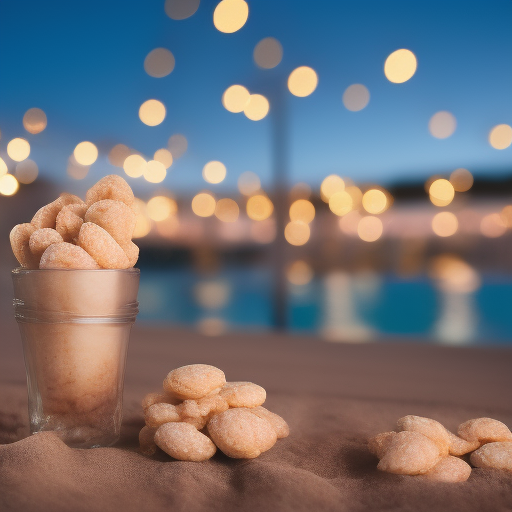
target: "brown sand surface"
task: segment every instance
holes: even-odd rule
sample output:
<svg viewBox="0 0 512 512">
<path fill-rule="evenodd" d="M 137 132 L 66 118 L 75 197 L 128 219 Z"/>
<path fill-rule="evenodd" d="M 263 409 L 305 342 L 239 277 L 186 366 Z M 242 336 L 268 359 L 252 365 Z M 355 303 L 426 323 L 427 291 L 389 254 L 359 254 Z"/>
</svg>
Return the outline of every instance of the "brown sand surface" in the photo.
<svg viewBox="0 0 512 512">
<path fill-rule="evenodd" d="M 263 333 L 231 334 L 218 338 L 206 338 L 190 330 L 139 325 L 133 331 L 128 357 L 122 438 L 116 447 L 88 450 L 70 449 L 51 433 L 28 436 L 25 374 L 19 338 L 14 322 L 6 321 L 0 335 L 0 511 L 89 511 L 308 511 L 429 511 L 499 512 L 512 510 L 512 473 L 496 470 L 474 469 L 468 482 L 453 484 L 431 482 L 412 477 L 380 473 L 376 470 L 377 460 L 366 450 L 367 437 L 393 428 L 398 418 L 408 413 L 435 418 L 454 431 L 458 424 L 473 417 L 490 416 L 512 426 L 512 350 L 507 348 L 452 348 L 405 342 L 356 345 L 329 344 L 309 337 Z M 267 388 L 267 408 L 282 415 L 290 425 L 291 435 L 255 460 L 232 460 L 219 453 L 206 463 L 176 462 L 161 452 L 151 459 L 137 453 L 137 435 L 143 424 L 140 400 L 146 392 L 159 389 L 168 370 L 182 365 L 201 362 L 221 367 L 229 380 L 251 380 Z"/>
</svg>

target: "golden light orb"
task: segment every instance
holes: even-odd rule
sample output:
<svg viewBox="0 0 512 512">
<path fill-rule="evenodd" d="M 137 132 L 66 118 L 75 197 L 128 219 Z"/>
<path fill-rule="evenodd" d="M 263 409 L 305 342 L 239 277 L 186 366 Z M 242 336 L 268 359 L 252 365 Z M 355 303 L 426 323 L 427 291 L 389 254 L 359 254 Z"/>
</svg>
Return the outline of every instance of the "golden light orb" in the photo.
<svg viewBox="0 0 512 512">
<path fill-rule="evenodd" d="M 224 107 L 227 110 L 234 113 L 239 113 L 243 111 L 248 104 L 251 96 L 248 90 L 244 86 L 240 85 L 232 85 L 225 91 L 222 97 L 222 103 Z"/>
<path fill-rule="evenodd" d="M 298 97 L 306 97 L 313 93 L 317 86 L 318 82 L 318 77 L 316 73 L 312 68 L 305 66 L 301 66 L 292 71 L 288 79 L 288 88 L 292 94 Z"/>
<path fill-rule="evenodd" d="M 345 191 L 351 196 L 353 204 L 353 208 L 357 208 L 362 202 L 363 193 L 362 192 L 360 188 L 354 185 L 350 185 L 345 187 Z M 389 196 L 388 198 L 388 206 L 390 205 Z"/>
<path fill-rule="evenodd" d="M 459 224 L 456 215 L 451 212 L 439 212 L 433 217 L 432 222 L 432 229 L 435 234 L 441 237 L 448 237 L 453 235 L 457 232 Z"/>
<path fill-rule="evenodd" d="M 143 174 L 145 180 L 151 183 L 160 183 L 166 178 L 167 172 L 164 164 L 155 160 L 151 160 L 147 162 L 147 163 L 144 169 Z"/>
<path fill-rule="evenodd" d="M 73 155 L 77 163 L 83 166 L 89 166 L 93 164 L 97 160 L 98 156 L 98 150 L 96 146 L 92 143 L 88 141 L 80 142 L 74 149 Z"/>
<path fill-rule="evenodd" d="M 29 142 L 25 139 L 21 138 L 15 138 L 10 141 L 7 145 L 7 152 L 9 157 L 13 160 L 19 162 L 25 160 L 30 154 L 30 146 Z"/>
<path fill-rule="evenodd" d="M 169 138 L 168 143 L 168 147 L 173 157 L 173 159 L 177 159 L 181 157 L 186 151 L 188 147 L 188 142 L 185 136 L 181 134 L 174 134 Z"/>
<path fill-rule="evenodd" d="M 171 19 L 176 20 L 182 20 L 187 18 L 193 15 L 197 10 L 200 4 L 200 0 L 166 0 L 164 8 L 166 13 Z"/>
<path fill-rule="evenodd" d="M 243 0 L 222 0 L 216 7 L 214 11 L 213 18 L 214 25 L 220 32 L 227 33 L 233 33 L 241 29 L 245 24 L 248 18 L 249 10 L 248 4 Z"/>
<path fill-rule="evenodd" d="M 161 78 L 170 74 L 173 70 L 175 66 L 175 59 L 171 51 L 165 48 L 156 48 L 147 55 L 144 61 L 144 69 L 149 76 L 157 78 Z"/>
<path fill-rule="evenodd" d="M 33 183 L 36 179 L 38 175 L 38 166 L 33 160 L 27 159 L 16 164 L 15 176 L 20 183 L 25 184 L 29 184 Z"/>
<path fill-rule="evenodd" d="M 216 205 L 215 212 L 216 217 L 223 222 L 229 223 L 236 222 L 239 216 L 239 207 L 237 203 L 232 199 L 228 198 L 224 198 L 219 200 Z"/>
<path fill-rule="evenodd" d="M 284 235 L 286 240 L 290 245 L 297 246 L 301 246 L 307 243 L 310 237 L 311 232 L 308 224 L 304 222 L 300 221 L 292 221 L 287 224 L 285 228 Z"/>
<path fill-rule="evenodd" d="M 13 175 L 9 174 L 5 174 L 0 177 L 0 194 L 6 196 L 11 196 L 15 194 L 19 189 L 19 185 L 17 179 Z"/>
<path fill-rule="evenodd" d="M 192 200 L 192 210 L 197 216 L 204 217 L 208 217 L 212 216 L 215 212 L 216 205 L 216 201 L 212 194 L 206 192 L 202 192 L 197 194 Z"/>
<path fill-rule="evenodd" d="M 508 148 L 512 143 L 512 127 L 506 124 L 501 124 L 494 127 L 491 131 L 489 135 L 489 142 L 492 147 L 496 149 L 501 150 Z"/>
<path fill-rule="evenodd" d="M 446 206 L 451 203 L 454 197 L 455 193 L 454 187 L 448 180 L 444 179 L 435 179 L 430 186 L 429 190 L 429 194 L 431 202 L 436 206 Z"/>
<path fill-rule="evenodd" d="M 7 165 L 4 160 L 0 157 L 0 176 L 1 176 L 8 173 L 8 169 Z"/>
<path fill-rule="evenodd" d="M 149 126 L 156 126 L 162 123 L 166 116 L 166 109 L 162 102 L 155 99 L 151 99 L 144 102 L 141 106 L 139 110 L 139 117 L 141 121 L 145 124 Z"/>
<path fill-rule="evenodd" d="M 144 215 L 138 214 L 136 218 L 136 223 L 133 234 L 133 238 L 142 238 L 146 236 L 150 233 L 152 225 L 150 220 Z"/>
<path fill-rule="evenodd" d="M 417 67 L 417 60 L 415 55 L 410 50 L 404 49 L 399 49 L 389 55 L 386 60 L 384 66 L 384 72 L 386 77 L 390 82 L 397 83 L 403 83 L 412 78 L 416 71 Z"/>
<path fill-rule="evenodd" d="M 268 114 L 270 106 L 268 101 L 263 95 L 257 94 L 251 94 L 249 100 L 249 101 L 244 108 L 244 113 L 249 120 L 258 121 L 264 118 Z"/>
<path fill-rule="evenodd" d="M 249 196 L 255 193 L 260 190 L 261 186 L 260 178 L 254 173 L 250 171 L 246 171 L 239 176 L 238 181 L 238 188 L 240 192 L 244 195 Z"/>
<path fill-rule="evenodd" d="M 281 61 L 283 56 L 283 50 L 282 46 L 278 40 L 272 37 L 268 37 L 261 40 L 254 49 L 253 56 L 255 62 L 260 68 L 267 69 L 275 68 Z"/>
<path fill-rule="evenodd" d="M 337 215 L 340 216 L 346 215 L 348 213 L 353 209 L 353 201 L 351 195 L 346 191 L 340 191 L 342 192 L 337 192 L 332 195 L 329 200 L 329 207 L 332 212 Z"/>
<path fill-rule="evenodd" d="M 203 168 L 202 175 L 204 180 L 209 183 L 214 184 L 220 183 L 225 179 L 227 172 L 225 165 L 219 161 L 209 161 Z"/>
<path fill-rule="evenodd" d="M 153 159 L 163 164 L 166 168 L 167 169 L 171 167 L 173 162 L 173 158 L 172 154 L 168 149 L 162 148 L 157 150 L 154 154 L 154 155 Z"/>
<path fill-rule="evenodd" d="M 32 134 L 37 134 L 41 132 L 46 128 L 47 124 L 47 119 L 46 115 L 44 111 L 38 108 L 30 108 L 25 114 L 23 118 L 23 123 L 25 130 Z"/>
<path fill-rule="evenodd" d="M 286 271 L 286 276 L 288 281 L 292 284 L 298 286 L 303 286 L 308 284 L 313 278 L 314 274 L 312 269 L 310 265 L 306 262 L 302 260 L 296 260 L 289 265 Z"/>
<path fill-rule="evenodd" d="M 361 218 L 358 224 L 357 231 L 359 238 L 364 241 L 369 242 L 373 242 L 379 239 L 383 232 L 383 226 L 382 222 L 378 217 L 370 216 L 366 216 Z"/>
<path fill-rule="evenodd" d="M 500 214 L 501 218 L 503 222 L 506 226 L 508 228 L 512 228 L 512 205 L 506 205 L 502 210 Z"/>
<path fill-rule="evenodd" d="M 370 214 L 379 214 L 385 211 L 388 207 L 388 200 L 386 194 L 381 190 L 375 189 L 371 189 L 363 194 L 362 201 L 363 208 Z"/>
<path fill-rule="evenodd" d="M 146 160 L 142 156 L 138 154 L 132 154 L 127 157 L 124 161 L 123 166 L 124 171 L 129 177 L 136 178 L 140 177 L 144 174 L 147 164 Z"/>
<path fill-rule="evenodd" d="M 290 207 L 289 211 L 290 221 L 302 221 L 308 224 L 312 222 L 315 217 L 315 208 L 313 204 L 309 201 L 304 199 L 299 199 L 294 201 Z"/>
<path fill-rule="evenodd" d="M 455 192 L 464 192 L 469 190 L 472 186 L 474 182 L 474 178 L 469 170 L 462 168 L 458 168 L 451 173 L 449 181 L 453 185 Z"/>
<path fill-rule="evenodd" d="M 82 165 L 77 162 L 72 154 L 68 160 L 68 163 L 66 171 L 68 175 L 73 179 L 77 180 L 81 180 L 85 178 L 89 172 L 90 166 L 86 165 Z"/>
<path fill-rule="evenodd" d="M 342 98 L 343 103 L 346 108 L 350 111 L 359 111 L 363 109 L 368 105 L 370 98 L 370 94 L 368 90 L 364 85 L 360 84 L 353 84 L 348 87 L 345 91 Z"/>
<path fill-rule="evenodd" d="M 501 215 L 497 213 L 493 213 L 487 215 L 482 218 L 480 225 L 480 230 L 483 236 L 490 238 L 496 238 L 504 235 L 507 230 L 507 226 L 503 219 Z"/>
<path fill-rule="evenodd" d="M 436 138 L 443 139 L 450 137 L 454 132 L 456 128 L 457 123 L 455 117 L 450 112 L 444 111 L 440 111 L 433 115 L 430 120 L 428 126 L 430 132 L 432 136 Z"/>
<path fill-rule="evenodd" d="M 328 203 L 331 196 L 337 192 L 341 192 L 345 190 L 345 183 L 343 179 L 339 176 L 334 174 L 326 177 L 322 182 L 320 188 L 320 193 L 321 197 L 324 202 Z"/>
<path fill-rule="evenodd" d="M 108 159 L 111 164 L 117 167 L 122 168 L 126 158 L 132 154 L 132 150 L 124 144 L 116 144 L 110 151 L 108 155 Z"/>
<path fill-rule="evenodd" d="M 168 218 L 168 217 L 177 213 L 177 204 L 175 200 L 165 196 L 153 196 L 148 202 L 146 207 L 146 211 L 149 218 L 154 221 L 159 222 L 164 220 Z"/>
<path fill-rule="evenodd" d="M 262 221 L 268 218 L 272 215 L 274 208 L 273 204 L 270 199 L 266 195 L 258 194 L 250 197 L 247 202 L 246 209 L 247 214 L 250 219 L 258 221 Z"/>
</svg>

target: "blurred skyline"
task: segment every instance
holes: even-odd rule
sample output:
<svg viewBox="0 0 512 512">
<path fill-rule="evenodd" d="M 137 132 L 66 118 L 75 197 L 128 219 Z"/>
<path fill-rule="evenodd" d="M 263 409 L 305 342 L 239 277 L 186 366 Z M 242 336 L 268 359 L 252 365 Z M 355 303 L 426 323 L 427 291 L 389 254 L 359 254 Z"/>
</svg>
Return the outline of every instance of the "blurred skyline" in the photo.
<svg viewBox="0 0 512 512">
<path fill-rule="evenodd" d="M 86 2 L 81 4 L 58 1 L 47 3 L 4 0 L 0 3 L 0 131 L 0 154 L 12 172 L 14 164 L 5 153 L 7 142 L 16 137 L 27 138 L 41 177 L 73 183 L 66 173 L 68 159 L 78 142 L 92 141 L 101 153 L 81 186 L 87 187 L 104 174 L 123 171 L 107 162 L 108 151 L 120 142 L 147 155 L 167 146 L 168 137 L 179 132 L 189 140 L 186 155 L 173 163 L 163 184 L 153 185 L 130 178 L 136 193 L 165 187 L 177 192 L 193 192 L 207 187 L 216 192 L 235 188 L 239 175 L 248 170 L 260 175 L 264 188 L 272 184 L 272 98 L 281 94 L 288 114 L 290 185 L 304 180 L 317 188 L 325 176 L 334 172 L 360 181 L 388 184 L 398 181 L 420 181 L 435 171 L 449 173 L 458 167 L 495 173 L 511 170 L 512 146 L 500 151 L 489 146 L 488 132 L 499 123 L 512 124 L 512 32 L 512 2 L 506 0 L 487 2 L 376 2 L 249 1 L 249 17 L 242 29 L 232 34 L 220 33 L 211 20 L 218 1 L 202 0 L 196 13 L 186 20 L 174 21 L 164 13 L 164 1 Z M 236 83 L 270 98 L 270 114 L 259 122 L 227 111 L 220 101 L 225 90 Z M 387 56 L 402 47 L 415 53 L 418 63 L 416 74 L 402 85 L 389 82 L 382 71 Z M 269 35 L 281 41 L 284 57 L 278 67 L 268 70 L 257 67 L 253 59 L 254 46 Z M 292 96 L 285 85 L 289 75 L 296 67 L 310 66 L 318 73 L 318 87 L 306 98 Z M 144 71 L 144 58 L 157 47 L 169 48 L 176 60 L 175 69 L 165 78 L 153 78 Z M 151 128 L 140 121 L 138 114 L 140 104 L 154 97 L 165 104 L 168 114 L 162 123 Z M 370 92 L 370 103 L 358 113 L 345 109 L 341 98 L 348 85 L 364 84 Z M 429 134 L 428 121 L 438 111 L 452 112 L 457 122 L 454 134 L 444 140 Z M 33 136 L 24 130 L 22 120 L 26 110 L 41 107 L 48 119 L 47 129 Z M 225 181 L 213 187 L 202 179 L 203 166 L 210 160 L 220 160 L 228 167 Z"/>
</svg>

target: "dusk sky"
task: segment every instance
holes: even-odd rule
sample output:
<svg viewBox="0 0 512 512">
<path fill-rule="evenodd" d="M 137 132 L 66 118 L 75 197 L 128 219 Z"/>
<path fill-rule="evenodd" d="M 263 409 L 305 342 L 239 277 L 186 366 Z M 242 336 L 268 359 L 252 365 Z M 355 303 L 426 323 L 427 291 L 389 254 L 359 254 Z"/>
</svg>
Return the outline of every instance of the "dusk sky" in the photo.
<svg viewBox="0 0 512 512">
<path fill-rule="evenodd" d="M 123 143 L 149 156 L 166 145 L 170 135 L 181 132 L 188 139 L 188 152 L 173 164 L 163 185 L 177 192 L 193 192 L 205 188 L 217 191 L 234 189 L 240 173 L 250 170 L 258 174 L 266 187 L 271 187 L 273 95 L 280 94 L 287 105 L 290 185 L 303 180 L 316 187 L 327 174 L 337 173 L 359 182 L 369 181 L 384 185 L 401 180 L 420 180 L 431 174 L 465 167 L 474 172 L 501 173 L 512 170 L 512 146 L 502 151 L 491 148 L 487 134 L 496 124 L 512 124 L 512 0 L 467 1 L 451 0 L 367 1 L 248 0 L 250 17 L 242 29 L 232 34 L 220 33 L 211 20 L 217 1 L 202 0 L 195 15 L 177 22 L 164 13 L 164 0 L 89 0 L 85 2 L 0 0 L 0 154 L 11 170 L 14 164 L 4 153 L 9 139 L 25 136 L 32 146 L 31 158 L 38 163 L 41 175 L 71 185 L 73 180 L 66 175 L 67 160 L 80 141 L 92 141 L 101 152 L 82 185 L 88 186 L 105 174 L 124 171 L 109 164 L 106 156 L 113 145 Z M 252 93 L 261 93 L 270 98 L 270 114 L 261 121 L 251 121 L 242 114 L 229 113 L 221 104 L 222 93 L 232 84 L 243 84 Z M 415 75 L 402 85 L 388 82 L 382 69 L 388 55 L 401 47 L 413 51 L 419 63 Z M 262 38 L 275 36 L 283 46 L 283 60 L 274 70 L 258 69 L 253 60 L 253 48 Z M 318 88 L 306 98 L 294 97 L 286 88 L 287 77 L 297 66 L 311 66 L 318 74 Z M 149 77 L 143 66 L 146 55 L 156 47 L 169 48 L 176 60 L 174 71 L 164 78 Z M 146 127 L 137 116 L 140 105 L 151 97 L 163 101 L 168 113 L 162 125 Z M 429 120 L 437 111 L 450 111 L 458 121 L 454 134 L 446 139 L 433 138 L 428 129 Z M 345 109 L 341 98 L 346 88 L 355 83 L 364 84 L 371 94 L 368 106 L 357 113 Z M 44 132 L 33 136 L 24 130 L 21 118 L 32 106 L 43 109 L 49 122 Z M 200 173 L 209 160 L 221 160 L 227 167 L 227 179 L 220 185 L 206 185 Z M 129 182 L 142 193 L 158 188 L 133 179 Z"/>
</svg>

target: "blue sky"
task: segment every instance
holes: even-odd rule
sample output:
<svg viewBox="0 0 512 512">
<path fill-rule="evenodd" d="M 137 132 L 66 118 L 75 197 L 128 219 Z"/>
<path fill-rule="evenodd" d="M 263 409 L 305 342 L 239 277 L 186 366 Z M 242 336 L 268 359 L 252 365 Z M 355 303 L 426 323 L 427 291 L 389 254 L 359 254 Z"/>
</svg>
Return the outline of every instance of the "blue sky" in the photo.
<svg viewBox="0 0 512 512">
<path fill-rule="evenodd" d="M 421 179 L 434 172 L 449 172 L 457 167 L 497 173 L 512 169 L 512 146 L 501 152 L 490 147 L 486 138 L 493 125 L 512 122 L 512 1 L 330 0 L 249 0 L 249 18 L 244 28 L 233 34 L 222 34 L 213 27 L 212 16 L 217 0 L 202 0 L 195 16 L 179 22 L 166 17 L 163 0 L 89 0 L 85 2 L 1 0 L 0 11 L 0 155 L 11 137 L 27 137 L 42 175 L 62 182 L 67 188 L 80 187 L 66 176 L 66 163 L 76 144 L 87 139 L 98 145 L 101 154 L 83 185 L 88 186 L 104 174 L 120 171 L 109 164 L 105 155 L 114 144 L 123 143 L 151 156 L 173 133 L 183 133 L 189 141 L 189 152 L 173 165 L 163 185 L 177 192 L 194 192 L 207 186 L 201 176 L 202 167 L 208 160 L 222 160 L 229 171 L 224 183 L 209 188 L 220 191 L 234 188 L 239 175 L 248 169 L 260 175 L 266 187 L 271 185 L 272 155 L 272 113 L 259 123 L 226 111 L 221 104 L 222 92 L 233 83 L 243 84 L 253 93 L 273 94 L 280 90 L 288 113 L 289 165 L 290 182 L 306 181 L 317 186 L 326 175 L 335 172 L 360 182 L 369 181 L 385 185 L 396 181 Z M 405 84 L 392 84 L 383 76 L 385 58 L 397 48 L 409 48 L 418 57 L 418 72 Z M 307 98 L 295 98 L 285 89 L 288 73 L 301 64 L 315 68 L 320 79 L 316 91 Z M 257 42 L 270 35 L 281 41 L 284 52 L 283 61 L 273 70 L 258 69 L 251 56 Z M 176 56 L 175 70 L 161 80 L 148 76 L 142 68 L 145 56 L 155 47 L 166 47 Z M 452 112 L 458 121 L 454 135 L 441 141 L 428 133 L 429 118 L 440 109 Z M 158 127 L 148 127 L 138 119 L 138 107 L 149 98 L 159 99 L 167 106 L 167 119 Z M 346 111 L 341 100 L 344 89 L 354 83 L 363 83 L 370 91 L 370 104 L 361 112 Z M 22 124 L 23 113 L 32 106 L 42 108 L 48 116 L 48 128 L 39 135 L 26 134 Z M 159 188 L 130 181 L 143 192 Z"/>
</svg>

